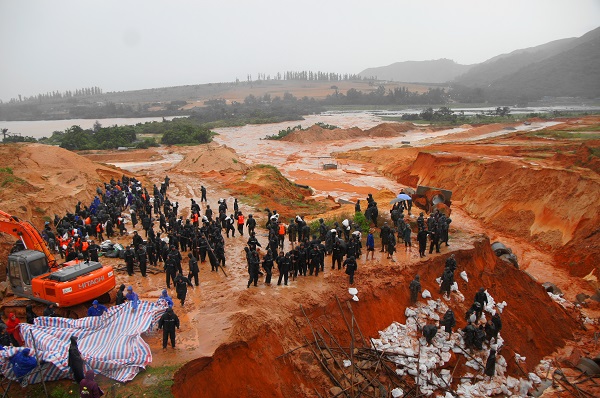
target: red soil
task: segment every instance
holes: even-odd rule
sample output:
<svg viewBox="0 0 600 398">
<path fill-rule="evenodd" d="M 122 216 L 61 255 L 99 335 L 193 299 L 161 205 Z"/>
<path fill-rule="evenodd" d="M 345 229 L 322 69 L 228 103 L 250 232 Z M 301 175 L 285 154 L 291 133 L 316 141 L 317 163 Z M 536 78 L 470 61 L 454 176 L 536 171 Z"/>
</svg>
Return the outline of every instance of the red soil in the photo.
<svg viewBox="0 0 600 398">
<path fill-rule="evenodd" d="M 281 358 L 275 358 L 305 344 L 304 335 L 311 341 L 311 333 L 297 305 L 302 304 L 314 324 L 321 324 L 327 327 L 343 345 L 348 345 L 350 338 L 340 314 L 334 295 L 339 296 L 345 309 L 347 297 L 346 284 L 340 282 L 346 277 L 334 275 L 325 280 L 330 287 L 321 293 L 316 303 L 314 291 L 293 291 L 296 305 L 286 302 L 269 303 L 269 298 L 253 295 L 252 302 L 254 308 L 268 307 L 276 314 L 289 311 L 290 316 L 275 318 L 268 324 L 258 324 L 259 317 L 247 316 L 234 333 L 242 336 L 243 342 L 223 344 L 211 358 L 201 358 L 187 364 L 176 373 L 173 392 L 176 397 L 192 397 L 200 390 L 206 396 L 258 396 L 281 397 L 287 396 L 310 397 L 315 396 L 313 386 L 325 386 L 330 384 L 308 348 L 303 348 Z M 514 351 L 528 358 L 524 371 L 530 371 L 537 362 L 556 348 L 564 345 L 577 327 L 577 322 L 559 306 L 550 299 L 542 287 L 525 274 L 497 258 L 491 250 L 488 239 L 479 237 L 470 248 L 454 252 L 459 265 L 457 273 L 465 269 L 469 276 L 469 284 L 459 281 L 460 289 L 467 299 L 461 303 L 454 294 L 450 304 L 455 311 L 459 328 L 466 325 L 462 316 L 480 286 L 487 286 L 490 293 L 498 302 L 505 300 L 509 303 L 502 316 L 504 326 L 502 334 L 508 344 L 503 353 L 511 363 Z M 429 289 L 436 299 L 439 288 L 435 280 L 443 271 L 446 256 L 437 256 L 408 268 L 398 265 L 361 268 L 359 291 L 360 302 L 350 302 L 358 324 L 366 338 L 378 336 L 378 332 L 394 321 L 405 322 L 404 310 L 409 304 L 408 283 L 417 272 L 425 282 L 422 289 Z M 512 366 L 508 370 L 518 377 L 518 370 Z M 561 328 L 547 328 L 553 324 L 560 324 Z"/>
</svg>

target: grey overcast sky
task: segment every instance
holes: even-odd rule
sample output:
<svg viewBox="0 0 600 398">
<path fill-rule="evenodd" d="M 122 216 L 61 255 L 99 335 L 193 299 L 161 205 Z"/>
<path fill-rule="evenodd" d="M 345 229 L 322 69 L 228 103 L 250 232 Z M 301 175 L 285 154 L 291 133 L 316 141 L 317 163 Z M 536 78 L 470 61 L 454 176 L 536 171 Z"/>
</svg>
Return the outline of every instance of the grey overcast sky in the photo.
<svg viewBox="0 0 600 398">
<path fill-rule="evenodd" d="M 387 65 L 400 61 L 448 58 L 463 64 L 478 63 L 497 55 L 563 38 L 580 36 L 600 25 L 600 0 L 368 0 L 252 0 L 196 1 L 172 0 L 0 0 L 0 99 L 5 101 L 20 94 L 28 96 L 55 90 L 62 91 L 85 87 L 98 86 L 106 92 L 169 86 L 243 80 L 250 74 L 305 70 L 345 73 L 358 73 L 367 68 Z"/>
</svg>

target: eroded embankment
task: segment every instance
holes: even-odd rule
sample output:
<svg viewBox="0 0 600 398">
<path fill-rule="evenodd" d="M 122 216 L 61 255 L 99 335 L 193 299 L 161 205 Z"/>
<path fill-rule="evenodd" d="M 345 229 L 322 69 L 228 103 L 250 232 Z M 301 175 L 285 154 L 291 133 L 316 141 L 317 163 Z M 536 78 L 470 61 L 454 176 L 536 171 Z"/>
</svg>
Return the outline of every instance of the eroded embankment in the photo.
<svg viewBox="0 0 600 398">
<path fill-rule="evenodd" d="M 600 236 L 597 232 L 600 218 L 597 206 L 600 196 L 600 180 L 586 169 L 567 169 L 543 167 L 510 160 L 477 158 L 467 158 L 462 156 L 420 152 L 409 171 L 391 167 L 385 171 L 396 176 L 400 180 L 422 185 L 444 187 L 453 191 L 453 200 L 463 201 L 463 207 L 469 214 L 495 229 L 527 240 L 544 249 L 551 251 L 568 266 L 571 273 L 576 276 L 585 276 L 599 265 L 596 260 L 600 255 Z"/>
<path fill-rule="evenodd" d="M 240 340 L 220 346 L 211 357 L 199 358 L 185 365 L 177 372 L 172 391 L 176 397 L 208 396 L 285 397 L 289 396 L 308 397 L 315 396 L 314 387 L 318 388 L 321 392 L 332 385 L 309 349 L 301 348 L 280 358 L 277 357 L 305 344 L 313 339 L 307 322 L 299 309 L 294 309 L 284 318 L 273 314 L 271 321 L 259 323 L 248 317 L 239 318 L 236 327 L 242 333 L 232 333 Z M 491 250 L 488 238 L 479 236 L 471 249 L 455 252 L 458 263 L 457 275 L 464 270 L 469 276 L 468 284 L 457 278 L 460 290 L 466 299 L 462 302 L 455 292 L 447 304 L 454 310 L 459 328 L 465 327 L 464 314 L 478 288 L 484 285 L 497 302 L 506 301 L 508 305 L 502 314 L 503 324 L 502 335 L 506 343 L 503 354 L 510 363 L 515 351 L 528 358 L 523 370 L 532 370 L 539 360 L 564 344 L 578 324 L 565 310 L 552 301 L 541 286 L 525 273 L 497 259 Z M 378 332 L 394 321 L 406 322 L 404 312 L 409 303 L 408 284 L 416 272 L 420 273 L 424 289 L 430 289 L 434 299 L 440 298 L 435 280 L 443 271 L 446 256 L 437 256 L 419 264 L 413 269 L 402 269 L 392 266 L 374 270 L 368 275 L 357 274 L 360 302 L 351 302 L 357 322 L 365 337 L 378 337 Z M 349 345 L 350 336 L 334 296 L 339 296 L 344 308 L 349 297 L 345 286 L 332 286 L 330 292 L 319 301 L 312 299 L 302 303 L 314 326 L 325 325 L 342 345 Z M 274 314 L 280 304 L 272 302 Z M 516 375 L 516 368 L 508 371 Z M 309 339 L 303 340 L 302 333 Z"/>
</svg>

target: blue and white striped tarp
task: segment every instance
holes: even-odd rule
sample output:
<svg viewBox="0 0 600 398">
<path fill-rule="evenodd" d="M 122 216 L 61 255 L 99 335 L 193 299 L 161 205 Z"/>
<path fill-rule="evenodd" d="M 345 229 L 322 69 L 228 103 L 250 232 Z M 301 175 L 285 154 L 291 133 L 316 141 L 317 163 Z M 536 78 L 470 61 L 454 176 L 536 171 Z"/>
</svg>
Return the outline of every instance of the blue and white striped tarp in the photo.
<svg viewBox="0 0 600 398">
<path fill-rule="evenodd" d="M 57 317 L 37 317 L 34 325 L 21 323 L 19 327 L 27 348 L 37 349 L 38 358 L 52 366 L 44 366 L 43 376 L 46 381 L 73 377 L 68 364 L 68 353 L 71 335 L 78 337 L 78 347 L 86 364 L 86 370 L 91 369 L 112 379 L 122 382 L 132 380 L 140 370 L 152 361 L 151 349 L 140 335 L 153 328 L 167 306 L 161 303 L 140 301 L 137 311 L 134 312 L 130 303 L 111 307 L 102 316 L 81 318 L 76 320 Z M 4 351 L 0 351 L 0 369 L 5 376 L 13 378 L 8 359 L 22 348 L 8 348 Z M 42 381 L 40 373 L 32 372 L 27 381 L 30 384 Z"/>
</svg>

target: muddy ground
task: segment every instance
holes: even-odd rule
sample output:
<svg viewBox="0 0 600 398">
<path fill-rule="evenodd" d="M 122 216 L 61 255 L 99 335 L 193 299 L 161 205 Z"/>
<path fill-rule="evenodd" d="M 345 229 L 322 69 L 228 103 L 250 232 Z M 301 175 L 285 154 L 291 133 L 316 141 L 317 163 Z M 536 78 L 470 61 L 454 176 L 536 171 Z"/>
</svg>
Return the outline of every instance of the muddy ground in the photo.
<svg viewBox="0 0 600 398">
<path fill-rule="evenodd" d="M 374 337 L 394 320 L 403 322 L 409 295 L 407 285 L 417 272 L 435 299 L 440 297 L 435 278 L 441 275 L 446 257 L 455 252 L 460 268 L 469 274 L 469 283 L 459 286 L 466 300 L 454 295 L 450 302 L 456 313 L 463 315 L 477 289 L 484 285 L 497 301 L 507 301 L 502 334 L 507 342 L 507 360 L 516 352 L 528 358 L 523 370 L 530 371 L 546 356 L 572 362 L 580 355 L 594 358 L 600 352 L 593 339 L 599 325 L 582 323 L 583 318 L 598 319 L 599 303 L 589 298 L 563 308 L 549 298 L 540 284 L 549 281 L 560 287 L 569 303 L 575 302 L 578 294 L 594 295 L 598 286 L 600 180 L 598 174 L 598 141 L 535 137 L 528 132 L 550 126 L 553 132 L 588 126 L 596 129 L 600 120 L 590 117 L 571 120 L 531 121 L 531 125 L 464 126 L 444 130 L 402 125 L 394 129 L 385 124 L 377 135 L 376 120 L 323 120 L 347 130 L 357 124 L 364 133 L 345 134 L 343 140 L 319 142 L 319 132 L 285 142 L 259 140 L 282 126 L 251 126 L 222 129 L 209 147 L 174 147 L 124 152 L 99 152 L 78 154 L 38 145 L 0 146 L 0 152 L 13 172 L 0 191 L 0 209 L 43 225 L 44 217 L 71 211 L 78 200 L 89 203 L 98 184 L 124 173 L 138 177 L 147 184 L 158 183 L 168 174 L 171 179 L 170 200 L 179 202 L 181 214 L 189 215 L 190 198 L 200 199 L 200 184 L 208 188 L 209 205 L 216 208 L 218 198 L 226 198 L 231 209 L 234 196 L 245 214 L 252 213 L 262 226 L 266 222 L 265 207 L 277 210 L 286 217 L 304 214 L 308 220 L 353 213 L 353 205 L 340 205 L 339 199 L 353 201 L 373 192 L 380 206 L 380 213 L 387 214 L 389 201 L 401 187 L 435 186 L 453 190 L 450 246 L 421 260 L 415 247 L 406 249 L 399 244 L 395 263 L 377 252 L 375 260 L 359 259 L 355 285 L 361 301 L 351 303 L 363 334 Z M 174 307 L 182 322 L 176 350 L 162 351 L 159 333 L 148 333 L 146 339 L 154 351 L 151 367 L 179 366 L 171 392 L 177 397 L 208 396 L 315 396 L 315 388 L 323 394 L 332 384 L 306 348 L 278 357 L 304 344 L 302 334 L 309 334 L 300 304 L 313 320 L 328 322 L 343 341 L 345 329 L 335 297 L 345 306 L 349 284 L 344 271 L 330 270 L 328 258 L 324 274 L 299 278 L 288 286 L 264 285 L 248 288 L 243 247 L 248 236 L 226 238 L 227 274 L 211 272 L 208 264 L 201 264 L 200 286 L 190 291 L 185 306 Z M 166 285 L 162 272 L 145 279 L 118 272 L 117 283 L 132 284 L 144 299 L 155 300 Z M 495 240 L 507 244 L 519 258 L 520 270 L 496 258 L 489 246 Z M 151 374 L 143 371 L 135 380 L 116 389 L 122 396 L 154 381 Z M 322 162 L 338 162 L 338 170 L 322 171 Z M 120 260 L 104 259 L 106 263 L 120 268 Z M 266 243 L 266 232 L 260 228 L 259 241 Z M 513 365 L 509 370 L 518 377 L 520 370 Z M 312 193 L 292 183 L 311 186 Z M 466 325 L 459 315 L 457 327 Z M 274 165 L 278 171 L 258 164 Z M 117 240 L 129 244 L 128 236 Z M 113 384 L 103 378 L 105 388 Z M 6 252 L 10 238 L 2 246 Z"/>
</svg>

